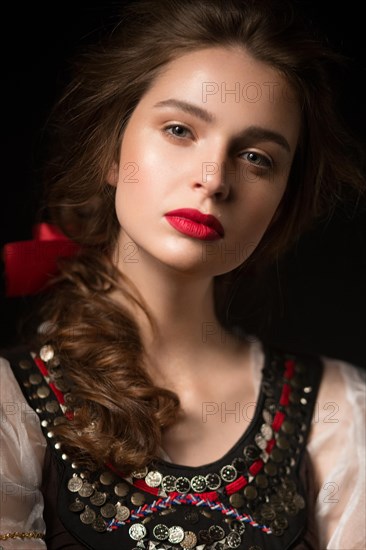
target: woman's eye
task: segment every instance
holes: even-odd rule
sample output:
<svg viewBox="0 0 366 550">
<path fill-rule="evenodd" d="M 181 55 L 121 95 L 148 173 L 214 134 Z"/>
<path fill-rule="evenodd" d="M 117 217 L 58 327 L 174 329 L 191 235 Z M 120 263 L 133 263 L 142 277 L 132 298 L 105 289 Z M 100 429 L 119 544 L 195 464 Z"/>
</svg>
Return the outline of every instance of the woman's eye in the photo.
<svg viewBox="0 0 366 550">
<path fill-rule="evenodd" d="M 174 124 L 168 126 L 164 128 L 164 131 L 169 135 L 176 138 L 182 138 L 191 137 L 192 133 L 189 129 L 182 125 L 178 124 Z"/>
<path fill-rule="evenodd" d="M 268 168 L 272 167 L 272 163 L 271 159 L 266 156 L 256 152 L 250 151 L 244 153 L 240 155 L 242 158 L 255 166 L 266 168 Z"/>
</svg>

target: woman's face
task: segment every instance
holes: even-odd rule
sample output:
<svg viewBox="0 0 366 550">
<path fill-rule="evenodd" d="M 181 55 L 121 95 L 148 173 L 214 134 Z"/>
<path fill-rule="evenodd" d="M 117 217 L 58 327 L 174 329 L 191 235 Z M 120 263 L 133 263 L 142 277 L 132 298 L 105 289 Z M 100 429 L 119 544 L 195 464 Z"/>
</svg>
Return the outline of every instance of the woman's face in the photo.
<svg viewBox="0 0 366 550">
<path fill-rule="evenodd" d="M 156 264 L 184 272 L 212 276 L 228 272 L 244 262 L 256 247 L 275 214 L 285 190 L 300 131 L 300 109 L 294 93 L 284 78 L 269 66 L 256 60 L 240 48 L 209 48 L 184 55 L 169 63 L 136 107 L 126 127 L 121 147 L 119 165 L 111 177 L 111 183 L 116 184 L 116 213 L 121 226 L 119 240 L 119 261 L 122 271 L 127 261 L 146 262 L 146 267 Z"/>
</svg>

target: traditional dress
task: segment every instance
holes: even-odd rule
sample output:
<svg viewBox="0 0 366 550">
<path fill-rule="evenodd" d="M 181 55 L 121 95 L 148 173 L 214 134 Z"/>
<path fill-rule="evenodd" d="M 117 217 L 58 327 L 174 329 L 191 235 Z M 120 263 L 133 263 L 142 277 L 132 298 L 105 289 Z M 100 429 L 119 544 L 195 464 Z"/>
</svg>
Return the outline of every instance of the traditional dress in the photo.
<svg viewBox="0 0 366 550">
<path fill-rule="evenodd" d="M 258 385 L 255 410 L 249 426 L 234 446 L 217 461 L 197 467 L 174 464 L 166 455 L 128 477 L 107 465 L 99 470 L 89 471 L 67 457 L 52 430 L 57 423 L 70 421 L 67 403 L 69 389 L 62 378 L 62 368 L 51 344 L 35 351 L 23 347 L 4 351 L 1 363 L 2 439 L 2 505 L 0 535 L 15 532 L 43 532 L 46 540 L 10 539 L 2 543 L 4 548 L 46 548 L 52 550 L 88 548 L 94 550 L 173 549 L 220 550 L 235 548 L 255 550 L 363 549 L 365 540 L 364 500 L 365 496 L 365 380 L 363 371 L 345 363 L 303 354 L 294 354 L 267 348 L 253 341 L 251 353 L 251 372 Z M 324 469 L 325 462 L 329 475 L 323 475 L 320 488 L 315 482 L 317 472 Z"/>
</svg>

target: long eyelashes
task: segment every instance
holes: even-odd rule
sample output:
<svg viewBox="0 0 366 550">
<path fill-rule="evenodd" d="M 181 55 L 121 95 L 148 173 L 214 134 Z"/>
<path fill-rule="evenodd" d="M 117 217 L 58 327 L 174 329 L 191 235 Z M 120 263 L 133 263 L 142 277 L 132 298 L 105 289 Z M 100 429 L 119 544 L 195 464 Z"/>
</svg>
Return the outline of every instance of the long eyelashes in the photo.
<svg viewBox="0 0 366 550">
<path fill-rule="evenodd" d="M 271 168 L 273 167 L 273 163 L 272 159 L 271 159 L 265 155 L 252 151 L 246 151 L 248 152 L 241 153 L 240 156 L 243 157 L 247 155 L 246 161 L 252 164 L 257 167 L 262 168 Z"/>
<path fill-rule="evenodd" d="M 274 165 L 273 160 L 268 156 L 253 150 L 241 152 L 236 156 L 256 168 L 264 170 L 273 169 Z M 183 143 L 189 140 L 194 140 L 195 138 L 191 129 L 184 125 L 179 123 L 172 123 L 162 128 L 162 132 L 171 140 Z"/>
<path fill-rule="evenodd" d="M 180 140 L 181 139 L 185 139 L 189 137 L 193 137 L 193 135 L 190 129 L 185 126 L 181 124 L 171 124 L 163 128 L 163 132 L 170 137 Z"/>
</svg>

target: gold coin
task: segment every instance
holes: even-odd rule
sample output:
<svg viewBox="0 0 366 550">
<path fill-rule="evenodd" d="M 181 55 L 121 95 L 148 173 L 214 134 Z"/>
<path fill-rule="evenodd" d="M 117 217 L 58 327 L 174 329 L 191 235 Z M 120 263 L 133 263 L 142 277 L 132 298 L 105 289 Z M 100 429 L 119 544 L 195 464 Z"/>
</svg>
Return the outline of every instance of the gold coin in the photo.
<svg viewBox="0 0 366 550">
<path fill-rule="evenodd" d="M 94 492 L 94 488 L 90 483 L 86 482 L 84 482 L 82 486 L 79 490 L 78 492 L 80 496 L 85 497 L 90 497 Z"/>
<path fill-rule="evenodd" d="M 148 469 L 149 468 L 145 467 L 138 470 L 136 470 L 132 472 L 132 476 L 136 478 L 137 479 L 143 479 L 148 473 Z"/>
<path fill-rule="evenodd" d="M 114 491 L 117 496 L 123 497 L 127 495 L 129 491 L 129 486 L 127 483 L 123 482 L 119 483 L 117 483 L 114 488 Z"/>
<path fill-rule="evenodd" d="M 83 485 L 83 481 L 82 480 L 79 476 L 76 475 L 69 479 L 67 486 L 70 492 L 78 492 L 82 486 Z"/>
<path fill-rule="evenodd" d="M 131 495 L 131 502 L 136 506 L 140 506 L 144 504 L 145 502 L 145 497 L 143 493 L 135 492 Z"/>
<path fill-rule="evenodd" d="M 43 385 L 44 386 L 40 386 L 37 390 L 37 393 L 38 397 L 43 398 L 41 399 L 48 397 L 50 393 L 50 389 L 47 386 Z"/>
<path fill-rule="evenodd" d="M 194 549 L 197 543 L 197 537 L 194 532 L 190 531 L 185 531 L 184 533 L 184 537 L 180 544 L 184 549 Z"/>
<path fill-rule="evenodd" d="M 107 528 L 107 524 L 106 523 L 102 517 L 98 515 L 94 521 L 92 523 L 92 528 L 98 532 L 105 532 Z"/>
<path fill-rule="evenodd" d="M 114 474 L 112 472 L 108 471 L 104 471 L 100 476 L 99 478 L 100 482 L 104 485 L 111 485 L 113 482 L 115 478 Z"/>
<path fill-rule="evenodd" d="M 45 362 L 47 362 L 53 358 L 54 356 L 54 351 L 51 345 L 44 345 L 40 350 L 39 355 L 41 359 Z"/>
<path fill-rule="evenodd" d="M 229 499 L 230 503 L 234 508 L 238 508 L 243 506 L 244 504 L 244 500 L 243 496 L 239 493 L 235 493 L 231 495 L 230 495 Z"/>
<path fill-rule="evenodd" d="M 35 385 L 37 385 L 41 383 L 43 379 L 43 378 L 40 374 L 36 373 L 34 373 L 29 376 L 29 380 L 30 384 Z"/>
<path fill-rule="evenodd" d="M 121 505 L 118 503 L 117 502 L 116 509 L 116 514 L 115 516 L 118 521 L 125 521 L 129 518 L 130 514 L 130 510 L 127 506 Z"/>
<path fill-rule="evenodd" d="M 59 405 L 57 401 L 53 400 L 51 401 L 47 401 L 45 405 L 46 410 L 51 413 L 56 413 L 59 409 Z"/>
<path fill-rule="evenodd" d="M 101 514 L 104 518 L 111 518 L 115 516 L 116 512 L 117 511 L 116 506 L 111 503 L 106 503 L 108 504 L 103 505 L 100 510 Z"/>
<path fill-rule="evenodd" d="M 104 505 L 106 501 L 106 497 L 107 497 L 106 493 L 103 493 L 99 491 L 95 491 L 93 495 L 90 496 L 90 502 L 94 505 L 99 507 Z"/>
<path fill-rule="evenodd" d="M 253 500 L 257 497 L 258 493 L 256 488 L 253 486 L 249 485 L 245 487 L 243 492 L 245 497 L 249 500 Z"/>
<path fill-rule="evenodd" d="M 81 520 L 84 524 L 91 524 L 95 521 L 96 517 L 96 513 L 92 509 L 87 506 L 86 506 L 84 511 L 80 514 L 80 518 Z"/>
</svg>

